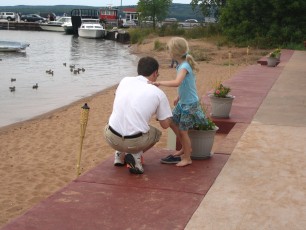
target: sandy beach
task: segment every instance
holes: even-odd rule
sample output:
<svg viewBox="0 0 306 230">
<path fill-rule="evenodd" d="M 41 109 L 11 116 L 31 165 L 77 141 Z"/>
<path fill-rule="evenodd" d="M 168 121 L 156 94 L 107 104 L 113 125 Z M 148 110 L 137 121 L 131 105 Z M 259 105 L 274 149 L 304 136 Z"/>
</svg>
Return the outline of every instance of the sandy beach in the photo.
<svg viewBox="0 0 306 230">
<path fill-rule="evenodd" d="M 116 85 L 88 98 L 83 99 L 72 104 L 24 122 L 0 128 L 0 205 L 0 227 L 16 217 L 22 214 L 34 205 L 41 201 L 76 178 L 76 167 L 80 144 L 80 115 L 82 106 L 87 102 L 90 108 L 89 119 L 83 146 L 81 165 L 81 172 L 83 173 L 91 169 L 113 154 L 114 150 L 108 146 L 103 137 L 103 129 L 111 112 Z M 250 49 L 247 56 L 247 48 L 220 47 L 209 41 L 198 39 L 189 41 L 190 49 L 199 52 L 204 56 L 203 61 L 198 61 L 200 71 L 197 75 L 197 84 L 199 97 L 207 94 L 216 80 L 226 80 L 238 71 L 251 64 L 255 64 L 258 59 L 265 54 L 263 50 Z M 154 51 L 154 41 L 158 40 L 164 45 L 170 38 L 168 37 L 148 38 L 143 45 L 134 45 L 130 47 L 130 52 L 140 56 L 153 56 L 160 62 L 160 75 L 159 80 L 166 80 L 175 78 L 175 69 L 169 68 L 171 60 L 166 51 Z M 176 88 L 163 88 L 171 104 L 176 95 Z M 167 131 L 163 130 L 161 141 L 155 147 L 165 148 L 167 144 Z M 159 127 L 158 123 L 152 119 L 152 125 Z M 231 54 L 231 64 L 229 68 L 229 50 Z"/>
</svg>

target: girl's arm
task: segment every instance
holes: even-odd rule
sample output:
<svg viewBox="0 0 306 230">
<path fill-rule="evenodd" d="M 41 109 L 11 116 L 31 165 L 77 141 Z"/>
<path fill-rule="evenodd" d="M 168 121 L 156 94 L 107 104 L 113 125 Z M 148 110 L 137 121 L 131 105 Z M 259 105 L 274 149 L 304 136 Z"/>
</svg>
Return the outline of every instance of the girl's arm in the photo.
<svg viewBox="0 0 306 230">
<path fill-rule="evenodd" d="M 178 87 L 182 82 L 186 76 L 187 74 L 187 70 L 185 69 L 181 69 L 178 73 L 176 77 L 176 79 L 168 81 L 158 81 L 153 83 L 154 85 L 159 86 L 176 87 Z"/>
</svg>

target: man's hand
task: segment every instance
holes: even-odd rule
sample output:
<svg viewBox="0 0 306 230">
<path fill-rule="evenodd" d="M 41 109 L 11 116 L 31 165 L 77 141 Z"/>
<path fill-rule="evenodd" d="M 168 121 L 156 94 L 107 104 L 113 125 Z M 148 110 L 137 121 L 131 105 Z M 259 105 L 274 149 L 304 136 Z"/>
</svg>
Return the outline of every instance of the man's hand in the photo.
<svg viewBox="0 0 306 230">
<path fill-rule="evenodd" d="M 150 84 L 154 85 L 158 87 L 161 85 L 159 84 L 161 83 L 157 82 L 148 81 L 148 84 Z"/>
</svg>

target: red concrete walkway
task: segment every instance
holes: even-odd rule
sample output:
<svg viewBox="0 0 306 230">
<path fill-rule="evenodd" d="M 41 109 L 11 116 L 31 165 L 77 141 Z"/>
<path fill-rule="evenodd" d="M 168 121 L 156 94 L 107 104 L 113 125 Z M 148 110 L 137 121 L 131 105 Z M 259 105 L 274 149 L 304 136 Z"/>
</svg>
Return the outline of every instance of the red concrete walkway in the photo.
<svg viewBox="0 0 306 230">
<path fill-rule="evenodd" d="M 249 67 L 232 77 L 226 84 L 232 88 L 232 94 L 236 96 L 229 119 L 215 119 L 222 133 L 227 134 L 220 145 L 216 147 L 215 153 L 209 160 L 194 160 L 192 166 L 181 168 L 171 165 L 160 164 L 159 159 L 169 154 L 170 150 L 153 148 L 145 154 L 145 175 L 131 175 L 126 168 L 113 167 L 113 158 L 110 158 L 63 188 L 2 228 L 2 230 L 25 229 L 53 230 L 82 229 L 90 230 L 111 229 L 184 229 L 199 206 L 201 202 L 215 181 L 243 133 L 251 122 L 262 102 L 290 59 L 293 51 L 283 49 L 280 64 L 276 67 L 271 67 L 255 65 Z M 205 96 L 204 101 L 209 100 Z"/>
<path fill-rule="evenodd" d="M 284 67 L 291 57 L 294 51 L 290 50 L 282 50 L 281 60 L 281 64 L 276 67 L 268 67 L 265 65 L 252 65 L 237 73 L 233 77 L 223 83 L 226 85 L 231 87 L 231 94 L 236 96 L 232 106 L 230 117 L 229 119 L 212 119 L 217 123 L 220 128 L 220 132 L 224 133 L 228 133 L 235 123 L 245 123 L 249 124 L 252 120 L 254 116 L 262 102 L 265 98 L 275 82 L 283 70 Z M 211 105 L 208 96 L 204 97 L 204 103 L 207 105 Z"/>
<path fill-rule="evenodd" d="M 113 158 L 109 159 L 68 185 L 9 224 L 2 229 L 56 230 L 99 229 L 183 229 L 207 192 L 227 160 L 229 155 L 216 154 L 211 159 L 203 161 L 195 161 L 192 167 L 179 168 L 174 165 L 159 164 L 159 159 L 168 154 L 169 150 L 152 149 L 145 157 L 145 175 L 131 175 L 125 167 L 119 168 L 113 166 Z"/>
</svg>

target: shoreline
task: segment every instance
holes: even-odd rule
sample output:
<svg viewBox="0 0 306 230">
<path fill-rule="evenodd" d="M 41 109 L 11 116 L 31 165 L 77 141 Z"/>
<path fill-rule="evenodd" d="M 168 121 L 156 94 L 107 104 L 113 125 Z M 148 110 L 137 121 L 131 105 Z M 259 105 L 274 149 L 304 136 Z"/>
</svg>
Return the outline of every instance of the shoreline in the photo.
<svg viewBox="0 0 306 230">
<path fill-rule="evenodd" d="M 89 117 L 82 149 L 81 170 L 82 174 L 93 168 L 114 154 L 114 150 L 103 140 L 103 129 L 106 124 L 112 109 L 116 84 L 92 95 L 30 119 L 6 126 L 0 128 L 0 171 L 1 175 L 0 180 L 1 187 L 0 194 L 0 227 L 28 210 L 76 178 L 76 167 L 80 141 L 80 118 L 81 108 L 86 101 L 90 108 Z M 210 51 L 206 54 L 212 57 L 212 60 L 199 62 L 200 71 L 197 75 L 197 81 L 198 93 L 200 97 L 208 92 L 212 87 L 211 83 L 217 79 L 224 80 L 230 78 L 228 66 L 225 65 L 229 48 L 221 48 L 211 43 L 199 39 L 189 41 L 191 49 Z M 154 56 L 160 62 L 160 75 L 159 80 L 170 80 L 176 77 L 175 69 L 169 68 L 171 60 L 166 51 L 157 52 L 153 50 L 155 39 L 165 43 L 170 37 L 148 39 L 143 45 L 132 45 L 130 52 L 140 57 L 146 55 Z M 254 56 L 254 62 L 243 64 L 245 58 L 242 54 L 246 51 L 242 48 L 231 48 L 235 65 L 231 66 L 232 76 L 236 72 L 251 64 L 256 64 L 255 60 L 262 56 L 262 50 Z M 162 130 L 153 118 L 151 124 L 159 128 L 162 132 L 162 137 L 155 147 L 166 148 L 167 144 L 167 130 Z M 161 87 L 167 96 L 172 107 L 172 102 L 176 95 L 177 88 Z"/>
<path fill-rule="evenodd" d="M 106 91 L 110 90 L 118 85 L 119 84 L 114 84 L 116 85 L 110 86 L 104 89 L 89 96 L 82 98 L 63 106 L 61 106 L 57 108 L 36 116 L 30 118 L 22 121 L 17 122 L 7 125 L 0 127 L 0 134 L 3 132 L 5 132 L 11 129 L 13 129 L 26 123 L 32 121 L 44 119 L 50 117 L 55 113 L 63 111 L 82 102 L 87 104 L 86 100 L 92 100 L 93 98 L 102 94 Z"/>
</svg>

